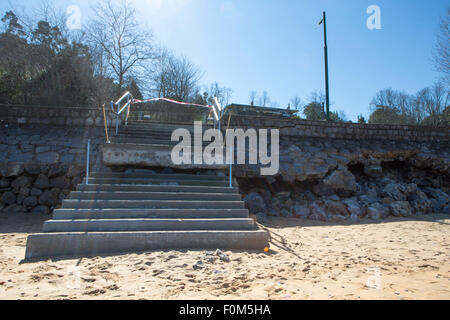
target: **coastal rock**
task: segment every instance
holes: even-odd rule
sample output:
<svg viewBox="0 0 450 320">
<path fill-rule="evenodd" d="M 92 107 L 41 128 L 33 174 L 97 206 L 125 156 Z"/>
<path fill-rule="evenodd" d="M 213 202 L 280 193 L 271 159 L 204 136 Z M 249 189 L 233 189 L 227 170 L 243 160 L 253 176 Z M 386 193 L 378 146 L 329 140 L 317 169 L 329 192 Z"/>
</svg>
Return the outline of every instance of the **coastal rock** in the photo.
<svg viewBox="0 0 450 320">
<path fill-rule="evenodd" d="M 11 186 L 15 188 L 26 187 L 28 187 L 32 185 L 33 180 L 31 177 L 27 176 L 21 176 L 19 177 L 18 177 L 12 181 Z"/>
<path fill-rule="evenodd" d="M 45 189 L 49 187 L 50 186 L 48 177 L 46 175 L 42 174 L 40 174 L 36 179 L 34 182 L 34 187 L 38 188 L 39 189 Z"/>
<path fill-rule="evenodd" d="M 389 207 L 392 215 L 398 217 L 408 217 L 412 215 L 413 211 L 408 201 L 396 201 L 389 204 Z"/>
<path fill-rule="evenodd" d="M 374 220 L 378 220 L 383 219 L 389 216 L 390 212 L 389 208 L 386 207 L 379 203 L 374 203 L 369 205 L 366 209 L 366 214 L 368 218 Z"/>
<path fill-rule="evenodd" d="M 13 177 L 21 175 L 24 171 L 24 167 L 23 163 L 9 163 L 7 166 L 6 172 L 5 173 L 5 177 Z"/>
<path fill-rule="evenodd" d="M 8 205 L 14 204 L 16 201 L 16 197 L 15 193 L 11 192 L 12 191 L 7 191 L 1 196 L 0 200 L 3 204 Z"/>
<path fill-rule="evenodd" d="M 51 211 L 50 210 L 47 206 L 43 205 L 41 205 L 34 207 L 31 211 L 32 213 L 37 214 L 47 214 Z"/>
<path fill-rule="evenodd" d="M 356 182 L 354 175 L 345 168 L 341 167 L 336 170 L 323 180 L 324 185 L 330 187 L 336 194 L 340 196 L 347 197 L 353 195 L 357 191 L 357 187 Z"/>
<path fill-rule="evenodd" d="M 301 204 L 297 204 L 294 206 L 294 210 L 293 213 L 295 217 L 300 218 L 307 219 L 310 214 L 310 209 L 307 205 Z"/>
<path fill-rule="evenodd" d="M 320 200 L 316 200 L 318 201 L 313 202 L 310 207 L 310 212 L 309 218 L 313 220 L 326 221 L 327 219 L 327 214 L 324 208 L 324 202 Z"/>
<path fill-rule="evenodd" d="M 40 163 L 33 161 L 29 161 L 24 164 L 24 171 L 29 174 L 32 175 L 38 175 L 41 171 L 41 167 Z"/>
<path fill-rule="evenodd" d="M 253 192 L 247 195 L 243 200 L 245 203 L 246 208 L 250 211 L 250 213 L 266 212 L 267 208 L 265 203 L 262 197 L 259 193 Z"/>
</svg>

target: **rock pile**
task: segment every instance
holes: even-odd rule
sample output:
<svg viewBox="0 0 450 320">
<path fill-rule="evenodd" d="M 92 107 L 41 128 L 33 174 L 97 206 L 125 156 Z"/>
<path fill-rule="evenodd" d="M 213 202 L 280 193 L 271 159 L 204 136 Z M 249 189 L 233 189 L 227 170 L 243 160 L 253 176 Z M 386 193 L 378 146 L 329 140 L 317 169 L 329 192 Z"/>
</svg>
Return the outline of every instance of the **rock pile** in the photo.
<svg viewBox="0 0 450 320">
<path fill-rule="evenodd" d="M 82 182 L 85 170 L 82 166 L 76 165 L 69 165 L 65 163 L 44 164 L 36 161 L 29 161 L 25 163 L 0 163 L 0 212 L 27 212 L 47 214 L 60 205 L 64 199 L 76 185 Z"/>
<path fill-rule="evenodd" d="M 255 179 L 265 183 L 252 183 L 252 171 L 242 167 L 239 180 L 245 195 L 244 200 L 248 209 L 262 221 L 268 216 L 298 217 L 324 221 L 357 221 L 362 218 L 378 220 L 391 216 L 402 217 L 433 213 L 450 213 L 450 170 L 449 161 L 444 158 L 426 156 L 412 151 L 390 152 L 371 152 L 367 151 L 356 153 L 323 152 L 319 150 L 301 151 L 297 146 L 293 145 L 281 154 L 280 172 L 278 176 L 264 179 Z"/>
</svg>

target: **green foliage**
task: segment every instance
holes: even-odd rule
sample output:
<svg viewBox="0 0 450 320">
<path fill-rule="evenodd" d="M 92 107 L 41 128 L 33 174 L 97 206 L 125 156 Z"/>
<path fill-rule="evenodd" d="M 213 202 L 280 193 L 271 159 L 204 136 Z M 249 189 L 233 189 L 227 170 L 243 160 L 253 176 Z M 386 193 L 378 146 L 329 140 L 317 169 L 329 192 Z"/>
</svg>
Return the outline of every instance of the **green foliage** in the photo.
<svg viewBox="0 0 450 320">
<path fill-rule="evenodd" d="M 90 49 L 85 45 L 74 41 L 70 42 L 64 37 L 58 27 L 50 25 L 47 21 L 39 21 L 33 30 L 27 34 L 24 30 L 17 17 L 12 11 L 8 11 L 1 20 L 3 24 L 3 31 L 0 35 L 0 92 L 0 103 L 13 104 L 26 104 L 49 105 L 79 107 L 89 107 L 100 102 L 106 98 L 111 99 L 111 93 L 116 86 L 113 82 L 106 79 L 99 79 L 94 75 Z M 141 96 L 136 83 L 130 83 L 137 96 Z M 99 92 L 104 92 L 107 96 L 99 96 Z"/>
<path fill-rule="evenodd" d="M 433 86 L 422 89 L 414 95 L 409 95 L 405 93 L 391 89 L 386 89 L 379 91 L 373 99 L 371 104 L 373 109 L 369 119 L 369 123 L 374 124 L 390 124 L 413 125 L 424 125 L 435 126 L 448 125 L 448 113 L 450 92 L 447 85 L 442 82 L 436 82 Z"/>
<path fill-rule="evenodd" d="M 323 105 L 317 102 L 311 102 L 305 106 L 303 110 L 303 112 L 307 120 L 320 121 L 327 120 L 326 112 L 323 109 Z M 330 121 L 339 122 L 344 122 L 345 120 L 345 116 L 342 112 L 340 113 L 336 111 L 334 112 L 330 112 Z"/>
<path fill-rule="evenodd" d="M 139 88 L 135 79 L 134 78 L 130 78 L 127 82 L 126 85 L 125 90 L 130 92 L 136 100 L 137 99 L 142 100 L 143 98 L 143 96 Z"/>
</svg>

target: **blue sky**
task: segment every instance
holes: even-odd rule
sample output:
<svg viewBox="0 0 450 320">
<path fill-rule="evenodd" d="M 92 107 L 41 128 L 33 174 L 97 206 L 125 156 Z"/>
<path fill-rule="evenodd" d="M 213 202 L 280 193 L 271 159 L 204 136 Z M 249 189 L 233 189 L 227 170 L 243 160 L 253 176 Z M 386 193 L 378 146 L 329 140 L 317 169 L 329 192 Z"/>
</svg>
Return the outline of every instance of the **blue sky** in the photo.
<svg viewBox="0 0 450 320">
<path fill-rule="evenodd" d="M 356 120 L 358 114 L 370 115 L 369 103 L 378 90 L 390 87 L 412 93 L 432 84 L 439 76 L 433 69 L 431 51 L 435 42 L 439 19 L 450 5 L 448 0 L 417 1 L 407 0 L 242 0 L 134 0 L 134 5 L 138 10 L 142 24 L 153 30 L 156 40 L 163 45 L 189 58 L 204 71 L 202 85 L 217 81 L 220 85 L 232 88 L 234 92 L 232 101 L 238 103 L 248 103 L 250 91 L 254 90 L 261 94 L 265 89 L 272 100 L 285 108 L 292 96 L 299 95 L 305 102 L 313 90 L 324 90 L 323 28 L 318 26 L 323 10 L 327 11 L 331 110 L 344 110 L 349 120 Z M 366 11 L 370 5 L 378 5 L 381 10 L 381 30 L 369 30 L 365 24 L 369 16 Z M 57 1 L 59 6 L 80 5 L 83 20 L 88 14 L 88 0 Z M 13 3 L 25 4 L 31 2 L 18 0 Z M 4 11 L 7 6 L 4 2 L 0 7 Z"/>
</svg>

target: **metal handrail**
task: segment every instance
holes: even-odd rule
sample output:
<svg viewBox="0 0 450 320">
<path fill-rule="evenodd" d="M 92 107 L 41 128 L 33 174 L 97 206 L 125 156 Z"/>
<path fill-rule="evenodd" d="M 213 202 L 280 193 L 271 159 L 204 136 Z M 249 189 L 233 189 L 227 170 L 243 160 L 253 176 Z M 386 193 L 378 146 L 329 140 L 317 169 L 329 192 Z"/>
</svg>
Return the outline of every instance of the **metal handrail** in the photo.
<svg viewBox="0 0 450 320">
<path fill-rule="evenodd" d="M 116 114 L 116 136 L 118 133 L 119 121 L 119 117 L 126 108 L 128 110 L 127 111 L 125 119 L 125 125 L 127 125 L 128 119 L 130 112 L 130 107 L 131 103 L 134 99 L 132 94 L 128 91 L 124 94 L 124 95 L 115 102 L 115 104 L 112 100 L 110 104 L 112 112 Z M 125 104 L 121 109 L 120 106 L 121 102 L 126 98 L 128 98 L 127 102 Z M 117 106 L 117 111 L 114 110 L 114 106 Z"/>
<path fill-rule="evenodd" d="M 125 118 L 125 125 L 129 124 L 128 123 L 128 119 L 130 114 L 130 107 L 134 99 L 133 95 L 128 91 L 122 95 L 116 102 L 111 101 L 110 105 L 112 113 L 116 114 L 116 135 L 118 134 L 119 122 L 119 116 L 126 110 L 127 110 Z M 213 98 L 214 103 L 212 106 L 212 111 L 215 119 L 218 123 L 218 129 L 221 130 L 221 119 L 223 115 L 224 111 L 216 96 Z M 120 105 L 124 99 L 128 98 L 128 99 L 124 106 L 120 108 Z M 115 110 L 114 106 L 117 106 L 117 111 Z"/>
</svg>

